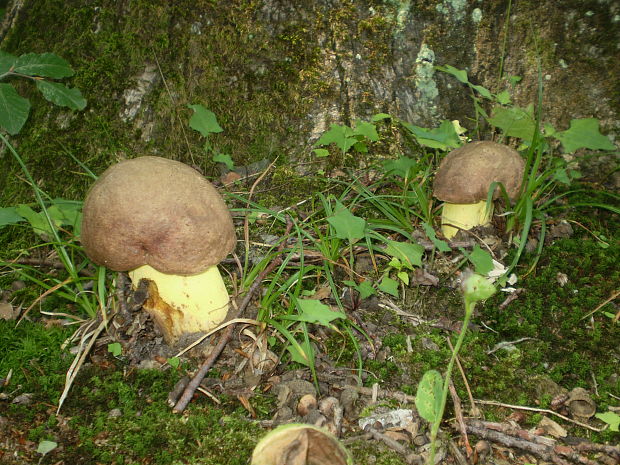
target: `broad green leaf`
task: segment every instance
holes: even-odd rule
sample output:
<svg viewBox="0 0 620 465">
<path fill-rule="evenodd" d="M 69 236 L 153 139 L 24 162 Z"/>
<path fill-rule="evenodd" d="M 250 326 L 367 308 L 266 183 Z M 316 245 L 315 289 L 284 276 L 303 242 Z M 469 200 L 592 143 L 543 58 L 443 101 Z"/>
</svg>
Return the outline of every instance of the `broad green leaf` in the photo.
<svg viewBox="0 0 620 465">
<path fill-rule="evenodd" d="M 306 341 L 301 342 L 296 345 L 292 344 L 287 345 L 287 349 L 291 355 L 292 361 L 296 362 L 308 367 L 311 367 L 314 359 L 314 351 L 311 345 Z"/>
<path fill-rule="evenodd" d="M 0 50 L 0 74 L 4 74 L 10 71 L 12 67 L 17 59 L 17 57 L 6 52 Z"/>
<path fill-rule="evenodd" d="M 438 250 L 442 252 L 450 252 L 451 250 L 448 244 L 444 241 L 437 238 L 435 231 L 432 226 L 425 222 L 421 224 L 427 236 Z"/>
<path fill-rule="evenodd" d="M 381 281 L 378 286 L 379 290 L 383 292 L 387 293 L 397 298 L 399 297 L 398 288 L 398 282 L 387 276 L 385 276 Z"/>
<path fill-rule="evenodd" d="M 599 121 L 594 118 L 587 118 L 583 119 L 572 119 L 568 130 L 554 134 L 554 137 L 558 139 L 562 144 L 566 153 L 571 153 L 581 148 L 596 150 L 615 150 L 615 147 L 608 138 L 599 132 Z"/>
<path fill-rule="evenodd" d="M 470 86 L 474 89 L 484 97 L 488 99 L 492 99 L 492 95 L 489 90 L 482 86 L 478 85 L 472 85 Z"/>
<path fill-rule="evenodd" d="M 338 319 L 346 320 L 346 315 L 339 311 L 334 311 L 328 306 L 315 299 L 296 299 L 296 305 L 299 311 L 299 315 L 285 315 L 281 317 L 282 319 L 296 321 L 301 321 L 318 324 L 325 326 L 330 326 L 331 321 Z"/>
<path fill-rule="evenodd" d="M 73 110 L 81 110 L 85 108 L 87 102 L 83 97 L 79 89 L 75 88 L 67 88 L 64 84 L 46 81 L 44 80 L 37 80 L 36 83 L 38 89 L 47 100 L 57 105 L 67 107 Z"/>
<path fill-rule="evenodd" d="M 30 224 L 36 234 L 48 234 L 52 233 L 48 222 L 43 212 L 36 212 L 30 207 L 26 205 L 20 205 L 16 207 L 16 212 L 27 220 Z M 60 224 L 53 222 L 55 227 L 58 227 Z"/>
<path fill-rule="evenodd" d="M 6 130 L 10 135 L 17 135 L 25 123 L 28 117 L 30 106 L 28 99 L 21 97 L 15 90 L 12 85 L 4 83 L 0 83 L 0 127 Z"/>
<path fill-rule="evenodd" d="M 405 271 L 399 271 L 397 274 L 397 276 L 404 284 L 408 286 L 409 284 L 409 276 L 407 272 Z"/>
<path fill-rule="evenodd" d="M 422 266 L 421 258 L 424 251 L 424 247 L 418 244 L 415 244 L 391 240 L 387 240 L 386 253 L 391 256 L 397 258 L 402 262 L 403 266 L 412 270 L 414 266 Z"/>
<path fill-rule="evenodd" d="M 475 272 L 485 276 L 494 269 L 493 261 L 492 257 L 488 251 L 483 249 L 476 243 L 473 248 L 471 253 L 469 254 L 462 248 L 458 248 L 471 262 L 474 266 Z"/>
<path fill-rule="evenodd" d="M 534 134 L 535 126 L 535 121 L 533 117 L 533 107 L 529 106 L 525 109 L 517 107 L 507 107 L 495 106 L 492 117 L 488 119 L 489 123 L 498 128 L 507 136 L 517 137 L 527 141 L 531 141 Z"/>
<path fill-rule="evenodd" d="M 354 135 L 361 135 L 374 142 L 379 140 L 379 136 L 376 130 L 375 125 L 369 122 L 365 122 L 363 121 L 357 120 L 354 130 Z"/>
<path fill-rule="evenodd" d="M 16 212 L 15 207 L 5 207 L 0 209 L 0 228 L 7 225 L 11 224 L 15 224 L 26 220 Z"/>
<path fill-rule="evenodd" d="M 344 152 L 347 152 L 358 140 L 354 136 L 353 130 L 349 126 L 343 125 L 331 124 L 330 129 L 323 134 L 315 144 L 315 146 L 326 146 L 333 143 Z"/>
<path fill-rule="evenodd" d="M 217 153 L 213 155 L 212 160 L 217 163 L 223 163 L 229 170 L 233 170 L 234 168 L 234 163 L 230 155 L 221 153 Z"/>
<path fill-rule="evenodd" d="M 50 217 L 56 224 L 74 227 L 80 223 L 81 223 L 81 218 L 82 202 L 69 201 L 62 199 L 54 199 L 52 205 L 47 210 Z"/>
<path fill-rule="evenodd" d="M 402 156 L 395 160 L 388 160 L 383 162 L 383 168 L 386 174 L 389 175 L 399 176 L 402 178 L 411 177 L 419 171 L 420 167 L 419 163 L 415 160 L 406 156 Z"/>
<path fill-rule="evenodd" d="M 223 130 L 218 123 L 215 114 L 200 104 L 191 104 L 187 106 L 195 112 L 190 119 L 189 124 L 191 128 L 201 133 L 203 137 L 208 137 L 210 134 L 223 132 Z"/>
<path fill-rule="evenodd" d="M 329 150 L 325 149 L 319 148 L 313 150 L 314 154 L 319 158 L 327 157 L 329 154 Z"/>
<path fill-rule="evenodd" d="M 178 368 L 180 365 L 180 358 L 175 356 L 173 357 L 167 358 L 166 362 L 173 368 Z"/>
<path fill-rule="evenodd" d="M 610 411 L 602 413 L 596 413 L 595 417 L 608 424 L 611 431 L 615 432 L 619 432 L 620 422 L 620 415 Z"/>
<path fill-rule="evenodd" d="M 42 440 L 39 444 L 36 452 L 44 456 L 48 453 L 55 449 L 57 447 L 57 443 L 53 441 L 46 440 Z"/>
<path fill-rule="evenodd" d="M 368 148 L 366 144 L 362 141 L 359 141 L 359 140 L 353 144 L 353 148 L 359 153 L 368 153 Z M 361 136 L 356 136 L 359 137 Z"/>
<path fill-rule="evenodd" d="M 511 97 L 509 92 L 505 90 L 500 92 L 496 95 L 496 97 L 498 102 L 503 105 L 509 105 L 511 101 Z"/>
<path fill-rule="evenodd" d="M 72 76 L 74 73 L 68 62 L 62 58 L 52 53 L 45 53 L 41 54 L 31 53 L 19 56 L 14 65 L 13 72 L 33 76 L 39 76 L 57 79 Z"/>
<path fill-rule="evenodd" d="M 455 129 L 453 123 L 447 120 L 443 120 L 438 128 L 435 128 L 430 130 L 416 126 L 401 120 L 401 124 L 412 133 L 420 144 L 433 148 L 444 150 L 454 149 L 461 145 L 461 141 L 458 134 Z"/>
<path fill-rule="evenodd" d="M 351 244 L 360 239 L 364 238 L 366 233 L 366 221 L 362 218 L 353 215 L 343 204 L 336 200 L 336 206 L 334 214 L 326 219 L 334 229 L 336 237 L 340 239 L 347 239 Z"/>
<path fill-rule="evenodd" d="M 360 294 L 360 299 L 365 299 L 371 296 L 376 294 L 376 291 L 372 285 L 371 281 L 367 280 L 366 280 L 357 285 L 356 288 Z"/>
<path fill-rule="evenodd" d="M 443 383 L 441 374 L 435 370 L 430 370 L 425 372 L 418 386 L 415 401 L 416 407 L 420 416 L 430 423 L 434 423 L 441 412 L 441 406 Z"/>
<path fill-rule="evenodd" d="M 435 69 L 445 72 L 454 76 L 461 82 L 466 84 L 469 83 L 467 73 L 465 70 L 461 70 L 454 67 L 450 65 L 444 66 L 436 66 Z"/>
<path fill-rule="evenodd" d="M 112 356 L 117 357 L 121 355 L 122 353 L 122 347 L 120 343 L 116 342 L 112 343 L 107 344 L 108 351 Z"/>
</svg>

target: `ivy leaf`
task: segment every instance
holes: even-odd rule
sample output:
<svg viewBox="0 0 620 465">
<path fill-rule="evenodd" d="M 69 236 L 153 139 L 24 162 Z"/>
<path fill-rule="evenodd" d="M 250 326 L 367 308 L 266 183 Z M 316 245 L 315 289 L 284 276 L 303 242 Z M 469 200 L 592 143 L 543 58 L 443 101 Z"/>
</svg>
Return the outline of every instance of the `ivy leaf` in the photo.
<svg viewBox="0 0 620 465">
<path fill-rule="evenodd" d="M 6 52 L 0 50 L 0 74 L 4 74 L 9 72 L 14 65 L 17 59 L 17 57 Z"/>
<path fill-rule="evenodd" d="M 190 119 L 189 124 L 191 128 L 201 133 L 203 137 L 208 137 L 210 134 L 223 132 L 223 130 L 218 123 L 215 114 L 200 104 L 188 105 L 188 107 L 194 111 L 194 113 Z"/>
<path fill-rule="evenodd" d="M 67 107 L 73 110 L 81 110 L 85 108 L 87 102 L 83 97 L 79 89 L 75 88 L 67 88 L 64 84 L 46 81 L 44 80 L 37 80 L 36 85 L 38 89 L 47 100 L 57 105 Z"/>
<path fill-rule="evenodd" d="M 362 300 L 376 294 L 376 291 L 372 285 L 372 281 L 368 280 L 363 281 L 359 284 L 354 283 L 356 282 L 349 280 L 345 280 L 347 281 L 343 281 L 344 284 L 353 288 L 359 292 Z"/>
<path fill-rule="evenodd" d="M 45 53 L 41 54 L 29 53 L 20 56 L 14 63 L 13 72 L 33 76 L 39 76 L 57 79 L 72 76 L 74 72 L 68 62 L 62 58 L 52 53 Z"/>
<path fill-rule="evenodd" d="M 114 343 L 110 343 L 107 345 L 108 351 L 111 355 L 115 357 L 119 357 L 122 353 L 122 347 L 120 343 L 116 342 Z"/>
<path fill-rule="evenodd" d="M 581 148 L 596 150 L 615 150 L 615 147 L 608 138 L 599 132 L 599 123 L 598 119 L 592 118 L 586 118 L 582 119 L 572 119 L 568 130 L 554 134 L 554 137 L 558 139 L 562 144 L 566 153 L 571 153 Z"/>
<path fill-rule="evenodd" d="M 399 297 L 398 288 L 398 282 L 395 280 L 386 276 L 385 276 L 379 284 L 378 288 L 383 292 L 387 293 L 397 298 Z"/>
<path fill-rule="evenodd" d="M 416 244 L 387 240 L 387 244 L 386 253 L 391 256 L 397 258 L 402 262 L 403 266 L 412 270 L 414 266 L 422 266 L 421 258 L 424 251 L 424 247 L 418 244 Z"/>
<path fill-rule="evenodd" d="M 27 120 L 30 108 L 30 104 L 29 100 L 20 96 L 10 84 L 0 83 L 0 127 L 6 130 L 10 135 L 17 135 Z"/>
<path fill-rule="evenodd" d="M 415 401 L 416 407 L 420 416 L 430 423 L 434 423 L 441 410 L 441 405 L 443 382 L 441 374 L 435 370 L 430 370 L 425 372 L 418 386 Z"/>
<path fill-rule="evenodd" d="M 487 120 L 494 126 L 501 129 L 506 136 L 518 137 L 526 141 L 531 141 L 533 137 L 535 128 L 535 122 L 533 116 L 533 108 L 531 105 L 524 109 L 517 107 L 502 107 L 498 106 L 494 107 L 493 116 Z"/>
<path fill-rule="evenodd" d="M 341 239 L 345 239 L 352 243 L 365 237 L 366 221 L 362 218 L 356 216 L 351 213 L 348 208 L 338 201 L 336 201 L 335 213 L 326 219 L 334 229 L 337 238 Z"/>
<path fill-rule="evenodd" d="M 14 224 L 21 222 L 25 220 L 22 216 L 17 213 L 15 207 L 7 207 L 3 208 L 0 208 L 0 228 L 7 225 Z"/>
</svg>

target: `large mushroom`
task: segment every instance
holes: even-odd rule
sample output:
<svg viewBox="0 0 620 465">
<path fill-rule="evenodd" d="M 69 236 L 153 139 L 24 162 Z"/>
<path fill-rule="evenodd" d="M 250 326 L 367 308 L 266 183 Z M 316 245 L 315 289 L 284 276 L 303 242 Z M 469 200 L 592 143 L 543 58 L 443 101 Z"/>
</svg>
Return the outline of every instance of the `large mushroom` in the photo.
<svg viewBox="0 0 620 465">
<path fill-rule="evenodd" d="M 233 250 L 236 240 L 231 215 L 216 188 L 192 168 L 180 162 L 158 157 L 145 156 L 118 163 L 108 168 L 92 186 L 84 202 L 81 241 L 87 255 L 96 263 L 115 271 L 128 271 L 135 289 L 143 278 L 148 281 L 148 297 L 143 306 L 153 317 L 168 344 L 174 344 L 182 334 L 208 331 L 225 319 L 228 312 L 229 298 L 225 285 L 216 265 Z"/>
<path fill-rule="evenodd" d="M 461 229 L 468 230 L 476 226 L 489 224 L 492 216 L 492 205 L 487 205 L 488 190 L 493 182 L 502 183 L 510 199 L 517 196 L 523 178 L 524 160 L 517 151 L 505 145 L 489 141 L 470 142 L 450 152 L 441 162 L 435 177 L 433 189 L 434 196 L 445 202 L 442 211 L 442 232 L 447 239 L 451 239 Z M 493 194 L 493 200 L 499 196 L 500 189 L 498 185 Z"/>
</svg>

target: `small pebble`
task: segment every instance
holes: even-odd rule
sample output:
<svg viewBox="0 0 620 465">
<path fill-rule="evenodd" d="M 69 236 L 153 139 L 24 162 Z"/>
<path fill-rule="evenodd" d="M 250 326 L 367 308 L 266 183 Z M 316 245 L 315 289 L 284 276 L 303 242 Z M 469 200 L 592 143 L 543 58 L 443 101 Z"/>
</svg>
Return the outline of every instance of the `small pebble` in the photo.
<svg viewBox="0 0 620 465">
<path fill-rule="evenodd" d="M 108 418 L 117 418 L 122 416 L 122 413 L 120 409 L 118 408 L 117 408 L 110 410 L 110 412 L 108 414 Z"/>
</svg>

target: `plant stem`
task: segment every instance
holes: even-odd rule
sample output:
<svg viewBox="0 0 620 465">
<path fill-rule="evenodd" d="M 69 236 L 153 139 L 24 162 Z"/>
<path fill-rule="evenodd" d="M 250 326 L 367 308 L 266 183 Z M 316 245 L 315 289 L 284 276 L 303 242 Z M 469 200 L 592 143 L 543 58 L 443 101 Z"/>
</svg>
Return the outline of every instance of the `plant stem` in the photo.
<svg viewBox="0 0 620 465">
<path fill-rule="evenodd" d="M 440 410 L 437 415 L 431 431 L 431 447 L 428 465 L 434 465 L 435 461 L 435 453 L 436 439 L 440 425 L 445 409 L 451 376 L 451 373 L 459 351 L 462 345 L 464 338 L 475 304 L 466 297 L 465 298 L 465 316 L 461 330 L 458 339 L 451 356 L 445 376 L 440 406 Z"/>
</svg>

